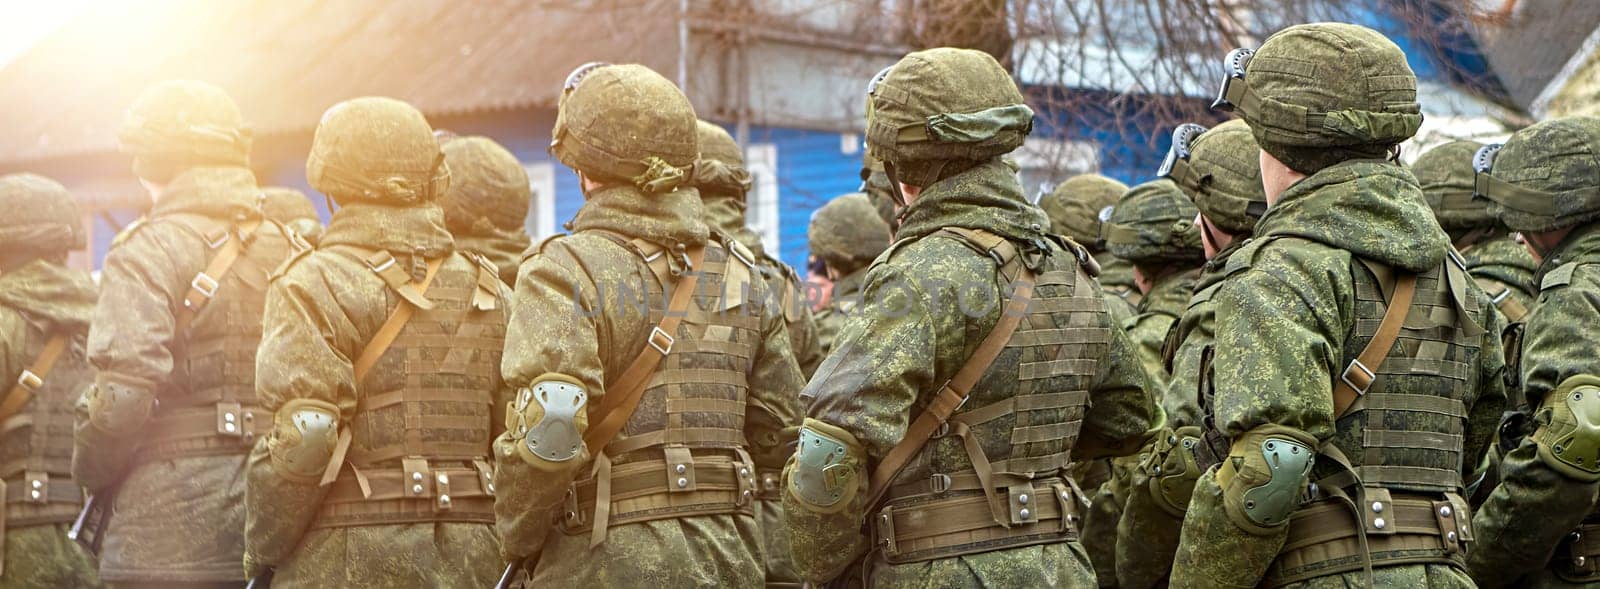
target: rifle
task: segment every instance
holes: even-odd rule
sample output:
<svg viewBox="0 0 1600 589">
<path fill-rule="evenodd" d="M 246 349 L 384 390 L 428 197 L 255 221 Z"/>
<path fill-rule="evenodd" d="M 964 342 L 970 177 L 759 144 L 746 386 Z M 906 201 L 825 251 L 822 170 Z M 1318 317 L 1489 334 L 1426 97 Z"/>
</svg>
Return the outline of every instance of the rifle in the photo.
<svg viewBox="0 0 1600 589">
<path fill-rule="evenodd" d="M 89 495 L 68 533 L 68 538 L 76 542 L 91 554 L 98 556 L 102 547 L 105 531 L 112 513 L 111 504 L 115 501 L 116 490 Z"/>
<path fill-rule="evenodd" d="M 494 589 L 512 589 L 510 588 L 521 586 L 527 575 L 518 575 L 524 572 L 523 568 L 527 559 L 517 559 L 508 564 L 502 575 L 494 586 Z"/>
</svg>

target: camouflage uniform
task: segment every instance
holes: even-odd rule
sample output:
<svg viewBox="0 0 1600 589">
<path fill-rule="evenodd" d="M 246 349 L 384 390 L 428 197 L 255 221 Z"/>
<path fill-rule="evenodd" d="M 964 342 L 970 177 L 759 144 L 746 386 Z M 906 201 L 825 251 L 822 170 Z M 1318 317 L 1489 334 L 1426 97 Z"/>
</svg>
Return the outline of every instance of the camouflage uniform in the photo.
<svg viewBox="0 0 1600 589">
<path fill-rule="evenodd" d="M 483 587 L 492 584 L 500 569 L 494 532 L 489 460 L 494 407 L 506 402 L 497 374 L 506 321 L 502 302 L 509 294 L 490 265 L 455 251 L 437 200 L 445 191 L 451 175 L 426 120 L 411 106 L 388 98 L 360 98 L 335 105 L 320 119 L 306 168 L 311 185 L 340 204 L 317 251 L 300 253 L 272 274 L 257 365 L 256 392 L 273 422 L 272 433 L 254 447 L 248 464 L 245 571 L 252 579 L 274 568 L 273 587 L 342 586 Z M 407 312 L 401 324 L 390 318 Z"/>
<path fill-rule="evenodd" d="M 1467 278 L 1408 170 L 1380 159 L 1421 125 L 1414 78 L 1399 47 L 1369 28 L 1325 23 L 1290 27 L 1270 37 L 1256 53 L 1232 53 L 1221 102 L 1240 111 L 1263 151 L 1306 177 L 1283 190 L 1258 223 L 1253 240 L 1228 257 L 1223 284 L 1213 297 L 1216 307 L 1214 359 L 1204 375 L 1213 429 L 1199 446 L 1212 466 L 1198 479 L 1188 507 L 1171 579 L 1173 587 L 1340 587 L 1370 583 L 1374 586 L 1472 587 L 1463 569 L 1463 553 L 1471 542 L 1462 478 L 1486 446 L 1505 401 L 1499 320 L 1488 298 Z M 1415 293 L 1393 345 L 1367 350 L 1390 301 L 1406 299 Z"/>
<path fill-rule="evenodd" d="M 686 97 L 666 79 L 642 66 L 592 64 L 573 73 L 561 97 L 552 153 L 589 183 L 586 203 L 571 223 L 574 234 L 545 241 L 528 254 L 520 269 L 502 370 L 508 384 L 519 388 L 506 431 L 497 441 L 496 509 L 504 559 L 527 564 L 535 587 L 568 584 L 580 579 L 597 586 L 759 586 L 764 580 L 761 532 L 751 506 L 757 468 L 777 468 L 787 429 L 796 424 L 802 378 L 791 353 L 784 321 L 757 269 L 744 264 L 752 255 L 736 242 L 719 242 L 703 222 L 706 212 L 688 176 L 699 152 L 695 115 Z M 683 288 L 678 276 L 699 277 L 679 324 L 663 329 L 666 291 Z M 660 359 L 647 373 L 626 369 L 648 360 Z M 637 392 L 637 408 L 613 401 Z M 622 434 L 591 441 L 595 429 Z"/>
<path fill-rule="evenodd" d="M 260 192 L 246 163 L 250 136 L 232 100 L 216 88 L 197 82 L 165 82 L 150 89 L 130 108 L 121 137 L 124 150 L 132 152 L 134 172 L 161 189 L 149 215 L 123 231 L 104 260 L 99 300 L 88 339 L 88 357 L 97 379 L 79 403 L 73 462 L 74 477 L 104 506 L 113 507 L 100 556 L 101 578 L 112 585 L 143 583 L 158 585 L 243 583 L 244 472 L 247 453 L 269 418 L 256 407 L 253 382 L 267 274 L 291 253 L 290 233 L 259 215 Z M 228 250 L 239 254 L 224 273 L 211 266 Z"/>
<path fill-rule="evenodd" d="M 876 215 L 870 198 L 861 193 L 851 193 L 834 198 L 814 213 L 808 228 L 809 249 L 838 277 L 833 283 L 833 292 L 827 304 L 816 313 L 818 337 L 823 353 L 828 353 L 844 321 L 861 304 L 861 291 L 870 264 L 890 245 L 890 227 Z"/>
<path fill-rule="evenodd" d="M 1094 573 L 1074 533 L 1083 506 L 1064 470 L 1075 452 L 1091 457 L 1131 453 L 1138 438 L 1155 421 L 1148 380 L 1125 333 L 1110 322 L 1086 249 L 1046 234 L 1047 218 L 1027 201 L 1016 175 L 999 157 L 1021 145 L 1033 117 L 1011 79 L 991 56 L 970 50 L 936 49 L 911 54 L 878 76 L 869 92 L 868 149 L 886 160 L 889 176 L 908 185 L 925 187 L 903 212 L 898 242 L 869 269 L 860 310 L 846 319 L 832 351 L 804 392 L 809 405 L 798 451 L 785 470 L 784 502 L 796 564 L 806 579 L 819 582 L 858 569 L 868 586 L 1089 586 Z M 911 457 L 897 476 L 882 473 L 886 503 L 869 506 L 866 472 L 900 445 L 920 407 L 955 405 L 948 383 L 1007 313 L 1020 318 L 1007 286 L 1026 269 L 1038 277 L 1030 314 L 975 381 L 968 402 L 954 412 L 947 435 L 894 454 Z"/>
<path fill-rule="evenodd" d="M 1206 350 L 1214 345 L 1215 302 L 1211 299 L 1223 282 L 1225 266 L 1231 254 L 1247 242 L 1266 205 L 1257 157 L 1259 149 L 1244 121 L 1233 119 L 1199 135 L 1188 144 L 1188 159 L 1172 155 L 1174 163 L 1167 175 L 1190 197 L 1211 228 L 1214 243 L 1220 243 L 1219 231 L 1232 238 L 1203 267 L 1194 294 L 1167 338 L 1164 365 L 1170 367 L 1169 385 L 1162 400 L 1167 429 L 1152 437 L 1152 444 L 1141 453 L 1138 469 L 1131 474 L 1128 499 L 1119 523 L 1116 562 L 1118 586 L 1128 589 L 1139 589 L 1161 585 L 1170 573 L 1184 511 L 1198 473 L 1192 449 L 1198 438 L 1202 422 L 1198 391 L 1201 366 Z"/>
<path fill-rule="evenodd" d="M 1467 263 L 1468 271 L 1511 323 L 1521 322 L 1531 307 L 1536 294 L 1533 281 L 1536 263 L 1531 254 L 1489 210 L 1488 201 L 1474 197 L 1473 157 L 1482 144 L 1471 141 L 1455 141 L 1434 148 L 1418 157 L 1411 167 L 1437 219 Z"/>
<path fill-rule="evenodd" d="M 261 207 L 263 216 L 279 223 L 298 234 L 308 243 L 314 245 L 319 242 L 324 231 L 324 227 L 314 206 L 303 193 L 292 188 L 282 187 L 263 187 L 262 192 Z"/>
<path fill-rule="evenodd" d="M 529 213 L 533 196 L 526 171 L 516 157 L 500 145 L 487 137 L 450 137 L 441 144 L 452 177 L 449 188 L 442 201 L 446 226 L 455 238 L 456 250 L 475 254 L 494 264 L 502 281 L 509 286 L 515 282 L 518 263 L 532 241 L 523 227 Z"/>
<path fill-rule="evenodd" d="M 884 170 L 882 162 L 864 153 L 862 168 L 860 172 L 862 183 L 858 190 L 866 195 L 879 216 L 890 229 L 892 235 L 899 223 L 899 208 L 895 203 L 888 177 Z"/>
<path fill-rule="evenodd" d="M 1539 297 L 1527 322 L 1520 349 L 1520 379 L 1536 432 L 1514 431 L 1501 443 L 1513 449 L 1505 457 L 1499 471 L 1501 481 L 1473 519 L 1480 544 L 1468 557 L 1473 579 L 1485 587 L 1563 587 L 1600 585 L 1594 538 L 1600 534 L 1596 505 L 1600 474 L 1594 459 L 1597 442 L 1594 398 L 1600 382 L 1600 360 L 1593 351 L 1600 320 L 1594 301 L 1600 294 L 1600 229 L 1599 166 L 1593 154 L 1600 153 L 1600 121 L 1590 117 L 1549 120 L 1515 133 L 1490 161 L 1492 169 L 1479 168 L 1478 191 L 1491 201 L 1491 212 L 1525 237 L 1570 229 L 1557 245 L 1541 253 L 1544 261 L 1538 269 Z"/>
<path fill-rule="evenodd" d="M 1100 268 L 1099 282 L 1109 296 L 1108 305 L 1115 321 L 1124 322 L 1137 314 L 1135 307 L 1142 298 L 1133 280 L 1131 264 L 1117 258 L 1105 249 L 1102 233 L 1102 225 L 1109 218 L 1117 200 L 1129 190 L 1127 186 L 1113 179 L 1097 174 L 1081 174 L 1057 185 L 1051 193 L 1043 196 L 1038 204 L 1050 218 L 1051 233 L 1065 236 L 1088 248 L 1093 253 Z"/>
<path fill-rule="evenodd" d="M 77 206 L 64 188 L 52 180 L 26 173 L 0 177 L 0 207 L 8 212 L 0 222 L 0 384 L 0 464 L 0 589 L 43 587 L 97 587 L 94 560 L 65 535 L 82 502 L 81 491 L 71 478 L 72 410 L 78 395 L 93 379 L 82 349 L 97 294 L 88 273 L 64 267 L 67 250 L 83 248 L 86 238 Z"/>
</svg>

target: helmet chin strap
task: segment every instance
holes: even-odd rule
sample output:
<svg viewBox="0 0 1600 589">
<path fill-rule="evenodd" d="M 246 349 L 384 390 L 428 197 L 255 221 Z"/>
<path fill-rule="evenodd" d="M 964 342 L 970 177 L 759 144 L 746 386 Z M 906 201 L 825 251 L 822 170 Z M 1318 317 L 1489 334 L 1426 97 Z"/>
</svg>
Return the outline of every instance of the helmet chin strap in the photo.
<svg viewBox="0 0 1600 589">
<path fill-rule="evenodd" d="M 888 178 L 890 186 L 890 193 L 892 198 L 898 207 L 904 209 L 907 205 L 905 197 L 901 189 L 899 181 L 897 177 L 896 168 L 891 162 L 886 159 L 882 162 L 885 169 L 885 173 Z"/>
</svg>

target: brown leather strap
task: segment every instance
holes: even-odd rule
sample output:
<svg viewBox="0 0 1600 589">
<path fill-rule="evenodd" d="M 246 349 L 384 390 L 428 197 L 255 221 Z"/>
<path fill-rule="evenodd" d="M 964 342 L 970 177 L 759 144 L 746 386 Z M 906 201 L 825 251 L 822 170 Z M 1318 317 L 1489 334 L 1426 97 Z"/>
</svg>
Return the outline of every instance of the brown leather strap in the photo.
<svg viewBox="0 0 1600 589">
<path fill-rule="evenodd" d="M 1354 361 L 1349 364 L 1333 385 L 1334 419 L 1343 417 L 1360 396 L 1364 395 L 1376 379 L 1376 373 L 1389 353 L 1409 313 L 1415 291 L 1417 275 L 1408 273 L 1396 278 L 1392 295 L 1376 333 Z"/>
<path fill-rule="evenodd" d="M 873 472 L 867 504 L 869 509 L 878 504 L 889 489 L 892 481 L 910 460 L 965 401 L 972 388 L 1005 347 L 1030 305 L 1032 298 L 1034 273 L 1024 265 L 1019 265 L 1019 275 L 1015 292 L 1002 313 L 998 322 L 957 373 L 941 387 L 928 406 L 908 427 L 901 442 L 892 447 Z"/>
<path fill-rule="evenodd" d="M 584 442 L 591 452 L 599 453 L 614 438 L 634 412 L 657 366 L 670 351 L 674 340 L 672 336 L 686 314 L 698 283 L 699 273 L 704 257 L 704 247 L 696 247 L 688 252 L 690 271 L 677 281 L 661 322 L 652 331 L 641 353 L 608 388 L 594 414 L 598 417 L 584 435 Z"/>
<path fill-rule="evenodd" d="M 205 237 L 217 251 L 204 269 L 193 277 L 183 300 L 183 307 L 179 309 L 176 318 L 176 332 L 180 334 L 184 333 L 197 314 L 216 294 L 221 282 L 238 259 L 243 251 L 244 236 L 253 234 L 262 223 L 258 218 L 237 225 L 237 231 L 224 233 L 215 239 L 226 240 L 220 244 L 216 244 L 212 237 Z"/>
<path fill-rule="evenodd" d="M 0 422 L 4 422 L 14 416 L 29 401 L 48 375 L 57 360 L 65 349 L 68 339 L 66 335 L 59 333 L 52 335 L 32 364 L 19 375 L 17 380 L 0 405 Z"/>
</svg>

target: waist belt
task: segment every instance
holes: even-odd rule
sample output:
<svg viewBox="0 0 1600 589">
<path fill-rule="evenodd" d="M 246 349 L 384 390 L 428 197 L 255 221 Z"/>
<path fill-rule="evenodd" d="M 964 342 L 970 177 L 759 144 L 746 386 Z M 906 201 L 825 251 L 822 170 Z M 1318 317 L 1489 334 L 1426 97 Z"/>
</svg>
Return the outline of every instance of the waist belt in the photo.
<svg viewBox="0 0 1600 589">
<path fill-rule="evenodd" d="M 249 453 L 257 437 L 271 429 L 272 414 L 256 406 L 244 406 L 238 403 L 217 403 L 211 407 L 182 408 L 152 420 L 140 451 L 141 460 L 154 461 L 197 456 L 240 455 Z"/>
<path fill-rule="evenodd" d="M 575 535 L 596 531 L 596 521 L 608 526 L 704 515 L 735 514 L 754 515 L 753 502 L 756 485 L 753 465 L 745 458 L 719 455 L 691 456 L 687 448 L 666 448 L 668 459 L 623 463 L 610 468 L 608 477 L 603 473 L 574 483 L 567 495 L 562 528 L 566 534 Z M 596 503 L 597 496 L 609 496 L 609 501 Z"/>
<path fill-rule="evenodd" d="M 1454 494 L 1436 495 L 1390 493 L 1387 489 L 1366 488 L 1358 518 L 1343 500 L 1322 500 L 1303 506 L 1292 515 L 1286 543 L 1267 573 L 1263 586 L 1275 587 L 1330 575 L 1363 570 L 1369 554 L 1372 568 L 1411 564 L 1444 564 L 1462 566 L 1467 544 L 1471 542 L 1470 515 L 1464 500 Z M 1362 546 L 1363 531 L 1366 543 L 1365 555 Z"/>
<path fill-rule="evenodd" d="M 1070 479 L 1053 478 L 1008 485 L 1009 521 L 997 522 L 987 494 L 969 492 L 951 497 L 945 494 L 982 489 L 977 477 L 973 472 L 953 475 L 935 474 L 927 481 L 897 485 L 890 490 L 889 506 L 876 513 L 871 524 L 874 544 L 890 564 L 908 563 L 1033 545 L 1077 540 L 1082 508 Z"/>
<path fill-rule="evenodd" d="M 477 460 L 470 466 L 430 467 L 425 459 L 410 458 L 403 461 L 403 468 L 364 472 L 353 465 L 333 483 L 312 525 L 312 529 L 416 523 L 495 523 L 492 475 L 486 462 Z"/>
<path fill-rule="evenodd" d="M 1590 520 L 1580 525 L 1561 542 L 1551 563 L 1552 570 L 1562 579 L 1574 583 L 1586 583 L 1600 580 L 1600 522 L 1591 515 Z"/>
<path fill-rule="evenodd" d="M 777 471 L 759 470 L 757 474 L 758 478 L 758 484 L 755 495 L 757 500 L 774 502 L 781 501 L 782 496 L 781 491 L 781 471 Z"/>
<path fill-rule="evenodd" d="M 28 471 L 21 478 L 0 482 L 0 494 L 4 499 L 3 514 L 0 518 L 0 533 L 4 526 L 18 527 L 54 523 L 65 523 L 73 521 L 83 501 L 83 490 L 66 476 L 53 480 L 48 473 Z"/>
</svg>

